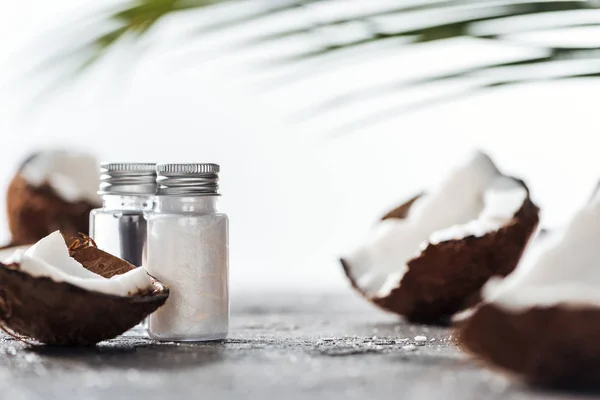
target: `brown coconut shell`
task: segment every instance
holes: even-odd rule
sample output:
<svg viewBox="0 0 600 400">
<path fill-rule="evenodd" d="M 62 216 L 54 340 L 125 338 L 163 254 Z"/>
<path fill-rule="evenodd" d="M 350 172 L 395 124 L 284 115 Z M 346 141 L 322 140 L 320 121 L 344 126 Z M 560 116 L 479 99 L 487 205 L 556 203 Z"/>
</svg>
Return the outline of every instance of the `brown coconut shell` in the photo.
<svg viewBox="0 0 600 400">
<path fill-rule="evenodd" d="M 93 345 L 101 341 L 113 338 L 134 327 L 150 314 L 164 304 L 169 294 L 168 288 L 156 281 L 152 292 L 140 293 L 126 297 L 116 296 L 87 290 L 65 282 L 56 282 L 46 277 L 34 277 L 20 270 L 18 264 L 6 265 L 0 263 L 0 323 L 16 334 L 32 338 L 44 344 L 62 346 L 71 345 L 84 346 Z M 74 258 L 83 260 L 82 265 L 106 278 L 125 271 L 124 261 L 110 255 L 100 262 L 91 256 L 97 251 L 106 254 L 97 249 L 92 252 L 83 247 L 73 250 Z"/>
<path fill-rule="evenodd" d="M 499 369 L 517 377 L 534 386 L 557 389 L 578 390 L 584 389 L 600 390 L 600 341 L 597 336 L 600 331 L 600 308 L 591 306 L 583 306 L 576 308 L 566 306 L 536 307 L 525 309 L 520 312 L 506 311 L 492 303 L 481 306 L 469 319 L 461 322 L 458 328 L 458 340 L 461 348 L 493 368 Z"/>
<path fill-rule="evenodd" d="M 69 252 L 70 256 L 80 263 L 87 269 L 106 278 L 108 278 L 125 273 L 135 268 L 135 266 L 128 262 L 111 254 L 97 248 L 96 244 L 91 238 L 84 234 L 80 233 L 79 237 L 66 240 L 69 244 Z"/>
<path fill-rule="evenodd" d="M 365 293 L 358 285 L 350 271 L 350 267 L 345 260 L 341 260 L 343 268 L 353 287 L 365 297 L 383 309 L 402 315 L 410 322 L 443 325 L 447 325 L 453 315 L 480 302 L 480 289 L 493 276 L 505 276 L 514 270 L 523 252 L 526 245 L 539 222 L 539 210 L 528 197 L 510 221 L 497 231 L 490 232 L 480 237 L 472 236 L 443 242 L 435 245 L 430 244 L 416 257 L 407 262 L 408 269 L 397 286 L 385 297 L 375 298 Z M 411 199 L 408 203 L 395 210 L 403 209 L 404 217 L 416 199 Z"/>
<path fill-rule="evenodd" d="M 395 208 L 383 216 L 380 220 L 395 219 L 402 219 L 406 218 L 412 206 L 416 200 L 423 196 L 423 192 L 415 196 L 399 206 Z"/>
<path fill-rule="evenodd" d="M 381 221 L 389 219 L 402 219 L 406 218 L 411 208 L 415 201 L 423 195 L 423 193 L 416 195 L 400 205 L 393 209 L 382 217 Z M 370 301 L 374 301 L 374 299 L 368 294 L 358 285 L 351 271 L 351 267 L 346 260 L 342 258 L 340 261 L 344 272 L 346 276 L 349 280 L 352 287 L 356 290 L 366 299 Z M 378 305 L 380 304 L 374 303 Z"/>
<path fill-rule="evenodd" d="M 68 202 L 60 197 L 50 185 L 46 184 L 36 187 L 28 183 L 21 175 L 17 174 L 10 183 L 7 190 L 7 211 L 8 223 L 12 239 L 11 246 L 31 244 L 35 243 L 58 229 L 67 236 L 75 236 L 79 232 L 89 232 L 89 212 L 98 206 L 85 201 L 80 201 L 73 203 Z"/>
</svg>

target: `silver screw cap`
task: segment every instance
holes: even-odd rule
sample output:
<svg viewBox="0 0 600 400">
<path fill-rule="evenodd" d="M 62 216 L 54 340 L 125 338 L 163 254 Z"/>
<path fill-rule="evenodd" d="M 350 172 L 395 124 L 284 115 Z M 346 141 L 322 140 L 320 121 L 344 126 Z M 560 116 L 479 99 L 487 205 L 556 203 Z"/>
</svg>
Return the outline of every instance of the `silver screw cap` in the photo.
<svg viewBox="0 0 600 400">
<path fill-rule="evenodd" d="M 156 165 L 157 179 L 157 194 L 162 195 L 196 196 L 207 195 L 218 195 L 218 185 L 220 166 L 216 164 L 204 163 L 160 163 Z"/>
<path fill-rule="evenodd" d="M 108 195 L 112 194 L 119 195 L 154 195 L 156 192 L 156 163 L 112 163 L 102 162 L 100 170 L 100 189 L 98 193 L 101 195 Z"/>
</svg>

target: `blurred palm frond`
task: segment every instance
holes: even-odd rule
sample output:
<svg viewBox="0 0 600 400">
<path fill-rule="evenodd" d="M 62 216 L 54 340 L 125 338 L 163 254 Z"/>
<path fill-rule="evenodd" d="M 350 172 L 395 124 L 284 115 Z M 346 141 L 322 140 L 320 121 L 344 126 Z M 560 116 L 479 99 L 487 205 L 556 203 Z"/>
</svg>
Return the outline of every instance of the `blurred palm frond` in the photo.
<svg viewBox="0 0 600 400">
<path fill-rule="evenodd" d="M 33 72 L 42 71 L 65 61 L 70 61 L 75 66 L 69 65 L 71 73 L 61 80 L 65 81 L 86 71 L 107 56 L 111 49 L 124 39 L 130 37 L 135 39 L 140 38 L 154 27 L 158 22 L 175 13 L 209 6 L 224 0 L 127 0 L 126 6 L 120 7 L 115 11 L 109 12 L 104 25 L 109 28 L 102 29 L 96 36 L 86 40 L 72 49 L 63 50 L 49 58 L 35 68 Z M 76 32 L 70 34 L 77 35 L 80 33 Z"/>
<path fill-rule="evenodd" d="M 417 46 L 433 42 L 464 37 L 499 43 L 516 44 L 542 51 L 543 54 L 516 61 L 502 61 L 409 80 L 400 79 L 396 82 L 377 83 L 371 87 L 354 89 L 327 99 L 311 108 L 308 113 L 323 112 L 374 96 L 412 87 L 466 78 L 474 79 L 475 85 L 459 95 L 489 88 L 545 79 L 565 79 L 600 76 L 600 47 L 586 47 L 532 44 L 515 39 L 515 34 L 563 28 L 600 26 L 600 1 L 568 0 L 399 0 L 397 5 L 390 1 L 380 8 L 366 6 L 373 3 L 365 2 L 364 11 L 319 14 L 319 9 L 340 1 L 334 0 L 281 0 L 268 5 L 257 6 L 241 15 L 221 17 L 196 29 L 203 35 L 211 35 L 235 27 L 245 26 L 300 9 L 314 12 L 315 18 L 303 24 L 284 27 L 276 31 L 242 38 L 224 51 L 252 48 L 292 38 L 298 38 L 353 24 L 363 26 L 364 35 L 345 41 L 329 41 L 325 37 L 311 49 L 271 60 L 262 67 L 273 68 L 314 60 L 389 39 L 406 38 L 401 46 Z M 243 3 L 248 5 L 248 1 L 220 0 L 129 0 L 125 7 L 109 15 L 110 22 L 117 25 L 114 30 L 95 39 L 92 43 L 93 52 L 81 69 L 87 68 L 98 60 L 126 34 L 140 38 L 161 19 L 176 12 L 201 8 L 209 8 L 217 3 Z M 553 66 L 559 65 L 560 72 L 553 72 Z M 582 67 L 582 60 L 588 60 Z"/>
</svg>

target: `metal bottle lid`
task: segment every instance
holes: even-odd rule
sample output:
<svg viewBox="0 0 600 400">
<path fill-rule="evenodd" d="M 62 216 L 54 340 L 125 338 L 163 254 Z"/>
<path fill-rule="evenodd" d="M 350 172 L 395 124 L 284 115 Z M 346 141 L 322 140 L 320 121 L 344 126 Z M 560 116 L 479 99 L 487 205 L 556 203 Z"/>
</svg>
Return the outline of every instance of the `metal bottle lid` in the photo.
<svg viewBox="0 0 600 400">
<path fill-rule="evenodd" d="M 157 194 L 162 195 L 187 195 L 191 196 L 210 195 L 218 195 L 218 184 L 220 168 L 218 164 L 196 163 L 160 163 L 156 165 L 157 179 Z"/>
<path fill-rule="evenodd" d="M 156 164 L 152 163 L 101 163 L 100 188 L 99 195 L 154 195 L 156 192 Z"/>
</svg>

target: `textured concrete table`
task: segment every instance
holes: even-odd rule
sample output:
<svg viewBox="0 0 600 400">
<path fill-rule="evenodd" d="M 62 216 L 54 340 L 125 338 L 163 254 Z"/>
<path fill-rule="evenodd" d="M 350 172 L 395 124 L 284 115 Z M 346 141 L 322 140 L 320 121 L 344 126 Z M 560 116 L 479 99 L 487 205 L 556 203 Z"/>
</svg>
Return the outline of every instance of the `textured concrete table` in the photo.
<svg viewBox="0 0 600 400">
<path fill-rule="evenodd" d="M 377 310 L 351 294 L 327 295 L 299 294 L 239 296 L 233 301 L 231 338 L 223 343 L 195 344 L 158 343 L 141 338 L 129 336 L 102 343 L 97 348 L 85 349 L 33 348 L 3 335 L 0 345 L 0 391 L 2 399 L 177 399 L 361 399 L 433 399 L 456 400 L 571 398 L 576 396 L 534 392 L 477 366 L 466 358 L 452 343 L 451 332 L 447 330 L 407 324 Z M 426 336 L 426 341 L 415 342 L 415 336 Z"/>
</svg>

